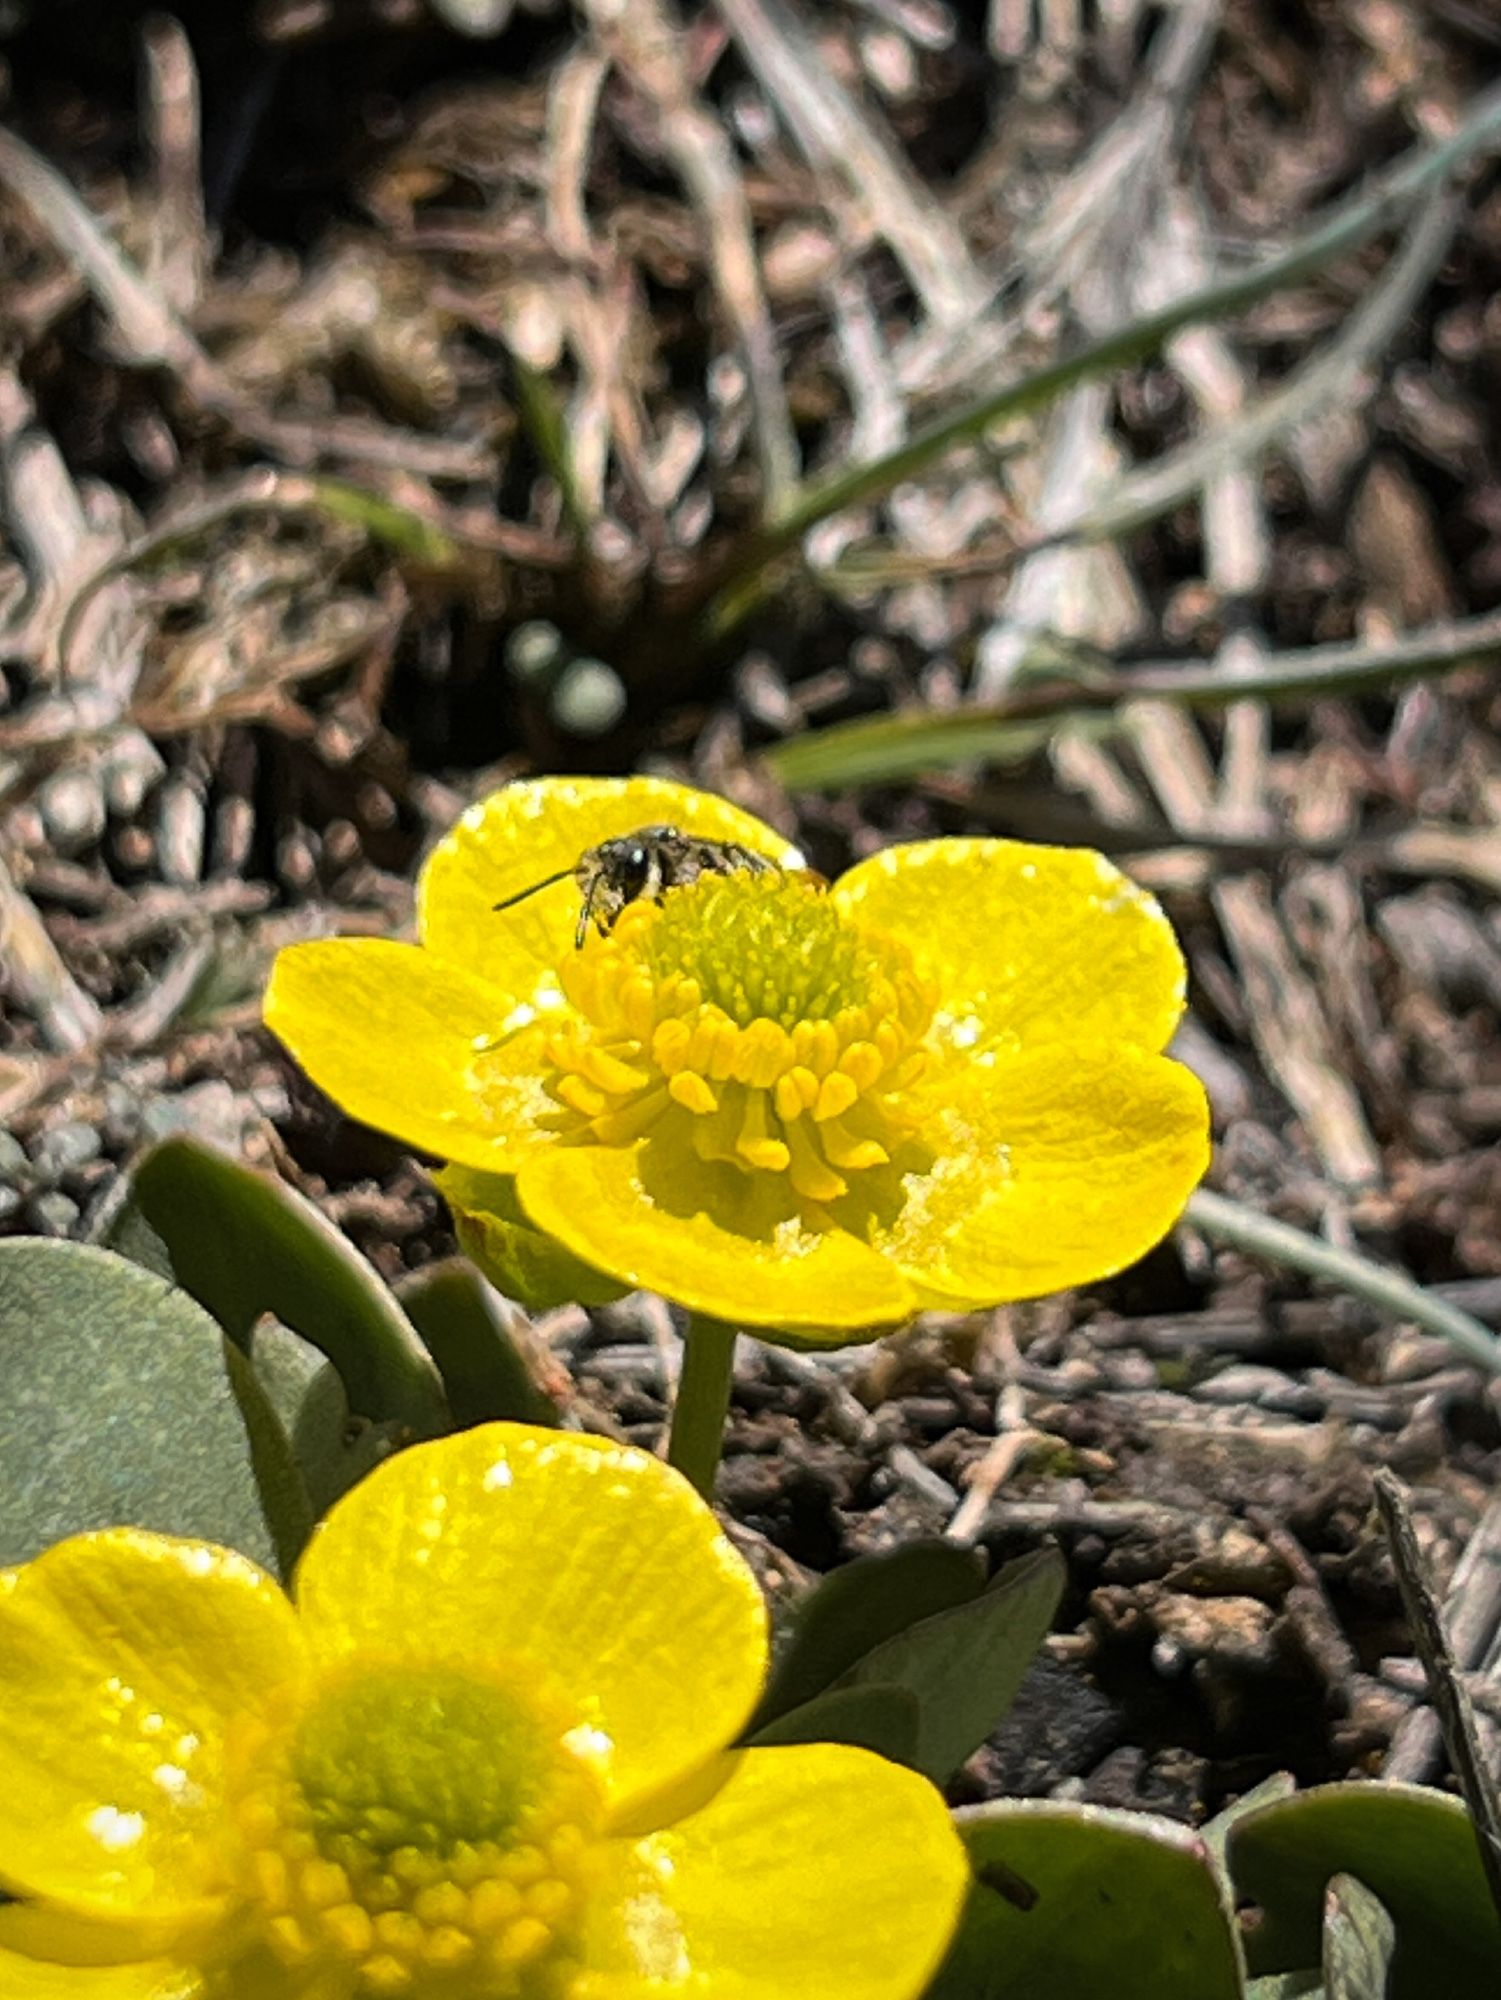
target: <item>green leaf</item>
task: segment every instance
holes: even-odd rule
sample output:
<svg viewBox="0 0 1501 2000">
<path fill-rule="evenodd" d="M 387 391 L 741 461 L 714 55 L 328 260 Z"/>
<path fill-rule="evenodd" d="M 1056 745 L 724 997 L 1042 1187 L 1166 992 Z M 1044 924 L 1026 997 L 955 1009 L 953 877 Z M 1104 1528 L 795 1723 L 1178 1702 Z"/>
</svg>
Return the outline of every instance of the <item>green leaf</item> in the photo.
<svg viewBox="0 0 1501 2000">
<path fill-rule="evenodd" d="M 278 1423 L 243 1357 L 228 1345 L 219 1326 L 176 1287 L 101 1249 L 61 1241 L 14 1238 L 0 1243 L 0 1561 L 16 1565 L 68 1535 L 112 1525 L 130 1525 L 219 1543 L 236 1549 L 285 1576 L 311 1526 L 311 1508 Z"/>
<path fill-rule="evenodd" d="M 455 1422 L 463 1426 L 499 1419 L 556 1427 L 560 1414 L 558 1405 L 542 1387 L 493 1288 L 467 1263 L 452 1259 L 419 1272 L 398 1284 L 396 1296 L 438 1367 Z"/>
<path fill-rule="evenodd" d="M 904 482 L 921 476 L 956 446 L 974 442 L 997 425 L 1046 408 L 1075 383 L 1130 364 L 1154 352 L 1182 326 L 1229 315 L 1325 266 L 1392 224 L 1408 206 L 1445 182 L 1462 162 L 1494 146 L 1501 123 L 1501 101 L 1489 91 L 1476 98 L 1465 119 L 1439 143 L 1412 148 L 1393 169 L 1313 221 L 1305 233 L 1264 260 L 1112 328 L 1072 354 L 1057 356 L 1026 375 L 994 386 L 957 409 L 938 416 L 874 460 L 839 462 L 793 489 L 773 515 L 756 523 L 731 555 L 725 584 L 707 619 L 709 630 L 721 639 L 768 596 L 778 566 L 815 524 L 846 508 L 885 496 Z"/>
<path fill-rule="evenodd" d="M 239 1346 L 246 1347 L 257 1320 L 270 1313 L 324 1353 L 339 1371 L 353 1411 L 372 1420 L 396 1422 L 417 1438 L 438 1435 L 452 1428 L 437 1370 L 386 1286 L 336 1228 L 309 1202 L 276 1178 L 237 1161 L 196 1139 L 174 1136 L 152 1149 L 134 1170 L 127 1202 L 110 1227 L 109 1244 L 141 1263 L 170 1275 L 206 1308 Z"/>
<path fill-rule="evenodd" d="M 917 1699 L 908 1689 L 870 1684 L 828 1691 L 772 1721 L 748 1739 L 752 1747 L 823 1742 L 838 1742 L 868 1749 L 892 1761 L 911 1765 L 917 1753 L 921 1714 Z"/>
<path fill-rule="evenodd" d="M 1296 1970 L 1320 1962 L 1325 1888 L 1337 1874 L 1353 1875 L 1384 1905 L 1397 1930 L 1389 1986 L 1392 2000 L 1494 2000 L 1501 1987 L 1501 1922 L 1490 1900 L 1470 1818 L 1459 1801 L 1437 1791 L 1402 1784 L 1349 1782 L 1325 1786 L 1246 1814 L 1231 1829 L 1227 1854 L 1237 1892 L 1260 1906 L 1260 1921 L 1247 1933 L 1247 1954 L 1256 1973 Z"/>
<path fill-rule="evenodd" d="M 280 1425 L 303 1480 L 316 1518 L 321 1519 L 338 1498 L 404 1442 L 404 1426 L 352 1417 L 341 1378 L 324 1355 L 289 1328 L 269 1316 L 257 1323 L 250 1336 L 250 1365 Z"/>
<path fill-rule="evenodd" d="M 957 1938 L 928 2000 L 1068 2000 L 1107 1993 L 1110 2000 L 1242 2000 L 1242 1971 L 1233 1918 L 1201 1841 L 1191 1830 L 1151 1815 L 1048 1801 L 1006 1801 L 955 1813 L 977 1876 Z"/>
<path fill-rule="evenodd" d="M 956 714 L 923 711 L 853 720 L 791 737 L 763 752 L 764 759 L 788 790 L 831 792 L 863 785 L 895 782 L 925 772 L 976 763 L 999 765 L 1025 763 L 1063 726 L 1084 726 L 1084 710 L 1062 709 L 1043 721 L 1022 720 L 1001 712 L 994 719 L 976 704 Z M 1095 717 L 1091 726 L 1111 727 L 1109 718 Z"/>
<path fill-rule="evenodd" d="M 750 1727 L 755 1732 L 824 1691 L 878 1645 L 920 1620 L 974 1600 L 984 1589 L 983 1567 L 977 1555 L 946 1542 L 915 1542 L 886 1553 L 859 1558 L 825 1576 L 807 1592 L 793 1609 L 766 1692 Z"/>
<path fill-rule="evenodd" d="M 1384 2000 L 1395 1942 L 1395 1926 L 1379 1899 L 1353 1876 L 1342 1874 L 1334 1876 L 1327 1891 L 1323 1939 L 1324 1977 L 1328 2000 Z"/>
<path fill-rule="evenodd" d="M 866 1654 L 839 1684 L 906 1687 L 919 1704 L 919 1743 L 910 1765 L 941 1785 L 994 1730 L 1010 1708 L 1025 1673 L 1048 1630 L 1067 1576 L 1059 1552 L 1048 1548 L 1007 1565 L 978 1598 L 912 1624 Z"/>
<path fill-rule="evenodd" d="M 1276 1772 L 1234 1800 L 1200 1828 L 1200 1835 L 1229 1895 L 1234 1896 L 1226 1852 L 1232 1828 L 1239 1820 L 1263 1805 L 1292 1796 L 1297 1790 L 1295 1778 L 1288 1772 Z"/>
</svg>

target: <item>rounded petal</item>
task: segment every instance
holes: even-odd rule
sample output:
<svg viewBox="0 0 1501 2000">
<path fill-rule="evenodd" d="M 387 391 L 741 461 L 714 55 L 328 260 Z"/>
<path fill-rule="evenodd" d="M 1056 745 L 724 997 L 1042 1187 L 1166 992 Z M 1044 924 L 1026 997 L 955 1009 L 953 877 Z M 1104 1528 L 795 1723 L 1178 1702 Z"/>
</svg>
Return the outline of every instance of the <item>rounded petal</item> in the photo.
<svg viewBox="0 0 1501 2000">
<path fill-rule="evenodd" d="M 801 865 L 801 854 L 770 827 L 715 795 L 655 778 L 550 778 L 511 784 L 469 809 L 432 852 L 418 881 L 418 932 L 428 950 L 503 990 L 511 1007 L 547 1008 L 558 1004 L 557 965 L 572 951 L 579 906 L 578 889 L 567 879 L 506 911 L 496 911 L 495 904 L 561 871 L 571 871 L 587 848 L 648 825 L 667 824 L 702 837 L 736 843 L 790 865 Z"/>
<path fill-rule="evenodd" d="M 0 1910 L 0 1993 L 8 2000 L 330 2000 L 331 1994 L 348 1990 L 335 1983 L 303 1984 L 261 1944 L 252 1941 L 227 1958 L 214 1957 L 203 1967 L 158 1958 L 118 1963 L 79 1962 L 44 1959 L 6 1948 L 7 1919 L 20 1905 Z"/>
<path fill-rule="evenodd" d="M 636 1287 L 650 1289 L 691 1308 L 746 1327 L 830 1328 L 832 1345 L 856 1329 L 872 1333 L 909 1317 L 918 1305 L 912 1288 L 895 1265 L 853 1234 L 802 1215 L 783 1176 L 747 1175 L 732 1167 L 707 1165 L 685 1150 L 652 1143 L 632 1148 L 558 1146 L 526 1163 L 516 1182 L 526 1214 L 581 1257 Z"/>
<path fill-rule="evenodd" d="M 936 1164 L 906 1178 L 906 1199 L 895 1214 L 872 1226 L 874 1239 L 905 1271 L 927 1305 L 972 1308 L 1037 1296 L 1111 1275 L 1142 1256 L 1170 1230 L 1209 1163 L 1208 1105 L 1202 1085 L 1182 1064 L 1129 1047 L 1098 1053 L 1058 1044 L 988 1068 L 977 1062 L 953 1069 L 943 1125 L 931 1144 Z"/>
<path fill-rule="evenodd" d="M 836 882 L 830 894 L 849 916 L 902 938 L 940 994 L 934 1032 L 961 1047 L 1025 1048 L 1050 1041 L 1129 1043 L 1156 1053 L 1166 1046 L 1183 1011 L 1185 963 L 1170 925 L 1154 898 L 1096 852 L 1002 840 L 947 838 L 888 848 L 854 867 Z"/>
<path fill-rule="evenodd" d="M 225 1735 L 233 1722 L 302 1670 L 303 1652 L 295 1616 L 279 1585 L 243 1557 L 208 1545 L 121 1529 L 71 1538 L 29 1563 L 0 1600 L 0 1883 L 14 1894 L 37 1896 L 88 1921 L 120 1923 L 141 1941 L 142 1958 L 213 1921 L 223 1892 L 219 1846 Z"/>
<path fill-rule="evenodd" d="M 554 1109 L 543 1088 L 542 1026 L 508 1022 L 505 996 L 413 945 L 371 938 L 338 938 L 290 946 L 277 956 L 265 998 L 264 1018 L 309 1076 L 349 1115 L 416 1147 L 485 1171 L 507 1172 L 548 1136 L 537 1122 Z"/>
<path fill-rule="evenodd" d="M 924 1778 L 868 1752 L 839 1744 L 750 1750 L 729 1760 L 728 1779 L 701 1809 L 662 1831 L 617 1846 L 610 1885 L 593 1903 L 574 2000 L 636 2000 L 641 1993 L 690 1995 L 698 2000 L 916 2000 L 941 1960 L 960 1916 L 970 1874 L 964 1851 L 939 1794 Z"/>
<path fill-rule="evenodd" d="M 564 1304 L 600 1305 L 620 1298 L 628 1287 L 593 1268 L 528 1220 L 517 1199 L 514 1178 L 480 1173 L 463 1166 L 450 1166 L 435 1176 L 435 1182 L 450 1207 L 461 1249 L 503 1294 L 534 1312 L 547 1311 Z"/>
<path fill-rule="evenodd" d="M 734 1738 L 758 1698 L 767 1659 L 766 1611 L 754 1578 L 687 1481 L 644 1452 L 595 1437 L 495 1423 L 410 1449 L 388 1461 L 337 1504 L 314 1534 L 297 1573 L 296 1592 L 309 1644 L 323 1657 L 369 1648 L 380 1655 L 457 1662 L 500 1658 L 531 1665 L 578 1712 L 613 1805 L 669 1786 Z"/>
<path fill-rule="evenodd" d="M 197 2000 L 203 1989 L 200 1975 L 189 1969 L 160 1960 L 119 1965 L 93 1966 L 61 1965 L 20 1956 L 0 1947 L 0 1991 L 10 2000 Z"/>
</svg>

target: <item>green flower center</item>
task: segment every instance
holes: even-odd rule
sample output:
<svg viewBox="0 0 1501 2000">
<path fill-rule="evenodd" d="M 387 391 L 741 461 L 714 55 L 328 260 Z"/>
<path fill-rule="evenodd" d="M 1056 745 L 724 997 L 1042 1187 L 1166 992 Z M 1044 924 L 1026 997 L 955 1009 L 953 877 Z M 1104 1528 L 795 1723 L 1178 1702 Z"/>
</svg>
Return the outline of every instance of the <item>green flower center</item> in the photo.
<svg viewBox="0 0 1501 2000">
<path fill-rule="evenodd" d="M 565 1984 L 571 1961 L 569 1943 L 587 1887 L 589 1854 L 602 1824 L 601 1793 L 592 1771 L 566 1746 L 567 1723 L 518 1684 L 459 1670 L 404 1664 L 352 1670 L 323 1684 L 311 1699 L 238 1745 L 232 1794 L 247 1893 L 272 1951 L 286 1965 L 357 1996 L 439 1996 L 439 2000 L 546 2000 Z"/>
<path fill-rule="evenodd" d="M 901 944 L 853 924 L 807 874 L 735 874 L 705 878 L 625 908 L 607 937 L 592 937 L 558 969 L 574 1014 L 547 1043 L 554 1073 L 549 1083 L 566 1131 L 603 1144 L 632 1144 L 663 1121 L 676 1122 L 701 1159 L 728 1163 L 748 1173 L 786 1174 L 799 1196 L 826 1203 L 848 1191 L 848 1175 L 887 1163 L 892 1142 L 915 1122 L 902 1098 L 925 1065 L 920 1042 L 932 1018 L 934 999 Z"/>
</svg>

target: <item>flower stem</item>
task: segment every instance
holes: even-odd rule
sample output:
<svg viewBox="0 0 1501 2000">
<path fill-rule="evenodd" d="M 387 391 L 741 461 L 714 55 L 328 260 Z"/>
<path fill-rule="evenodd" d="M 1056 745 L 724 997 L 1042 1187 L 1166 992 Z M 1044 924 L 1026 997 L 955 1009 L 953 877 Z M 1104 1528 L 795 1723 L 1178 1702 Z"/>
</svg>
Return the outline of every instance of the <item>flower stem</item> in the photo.
<svg viewBox="0 0 1501 2000">
<path fill-rule="evenodd" d="M 685 1333 L 682 1365 L 672 1415 L 667 1457 L 669 1464 L 682 1473 L 706 1499 L 711 1499 L 720 1458 L 732 1384 L 735 1329 L 712 1318 L 694 1314 Z"/>
</svg>

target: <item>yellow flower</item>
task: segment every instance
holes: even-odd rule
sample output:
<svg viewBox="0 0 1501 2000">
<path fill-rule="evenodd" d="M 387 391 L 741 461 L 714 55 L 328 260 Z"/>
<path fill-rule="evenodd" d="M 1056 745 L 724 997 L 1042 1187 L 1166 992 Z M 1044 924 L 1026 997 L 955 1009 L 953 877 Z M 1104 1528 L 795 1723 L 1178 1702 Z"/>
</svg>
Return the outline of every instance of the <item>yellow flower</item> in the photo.
<svg viewBox="0 0 1501 2000">
<path fill-rule="evenodd" d="M 1169 1229 L 1207 1164 L 1207 1108 L 1197 1079 L 1162 1053 L 1182 1010 L 1185 968 L 1158 905 L 1098 854 L 994 840 L 945 839 L 886 849 L 827 887 L 771 829 L 719 799 L 660 780 L 546 780 L 509 786 L 469 812 L 432 853 L 418 887 L 420 945 L 345 938 L 294 946 L 277 958 L 265 1018 L 316 1081 L 350 1114 L 454 1163 L 442 1181 L 471 1245 L 506 1280 L 527 1225 L 600 1274 L 742 1324 L 802 1330 L 871 1328 L 931 1307 L 970 1310 L 1107 1276 L 1140 1256 Z M 609 838 L 659 822 L 765 854 L 780 868 L 715 875 L 627 905 L 609 933 L 574 942 L 581 896 L 569 879 L 499 913 L 494 907 Z"/>
<path fill-rule="evenodd" d="M 644 1453 L 599 1439 L 498 1423 L 414 1448 L 389 1461 L 335 1507 L 307 1548 L 291 1603 L 268 1576 L 229 1551 L 124 1528 L 75 1537 L 7 1576 L 0 1594 L 0 1887 L 19 1899 L 0 1908 L 0 1993 L 16 2000 L 704 2000 L 912 2000 L 934 1970 L 957 1920 L 968 1870 L 942 1801 L 925 1779 L 866 1752 L 835 1744 L 727 1751 L 756 1703 L 767 1659 L 765 1610 L 753 1577 L 684 1480 Z"/>
</svg>

